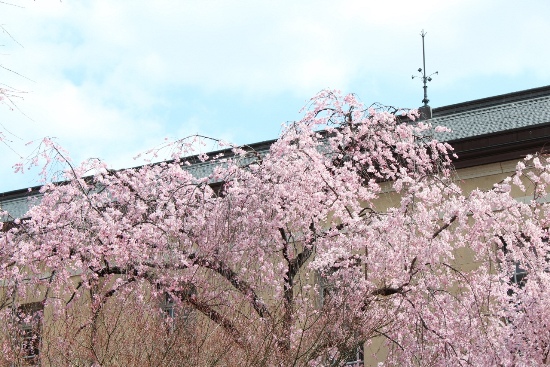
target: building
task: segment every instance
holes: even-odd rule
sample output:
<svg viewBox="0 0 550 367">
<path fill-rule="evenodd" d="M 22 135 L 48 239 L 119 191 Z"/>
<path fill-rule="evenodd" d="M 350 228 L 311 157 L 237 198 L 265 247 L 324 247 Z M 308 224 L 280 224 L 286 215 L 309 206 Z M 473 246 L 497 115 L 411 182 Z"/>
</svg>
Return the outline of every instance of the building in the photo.
<svg viewBox="0 0 550 367">
<path fill-rule="evenodd" d="M 458 157 L 453 164 L 458 170 L 517 160 L 530 153 L 550 149 L 550 86 L 547 86 L 434 108 L 431 124 L 449 127 L 453 132 L 441 134 L 438 139 L 449 142 L 453 146 Z M 21 218 L 32 203 L 28 198 L 38 195 L 38 186 L 31 191 L 25 188 L 8 192 L 0 193 L 0 208 L 8 212 L 12 218 Z M 208 162 L 198 162 L 188 168 L 196 176 L 203 176 L 212 171 L 212 165 Z M 274 140 L 250 144 L 251 148 L 261 153 L 267 151 Z"/>
<path fill-rule="evenodd" d="M 452 133 L 440 136 L 441 140 L 446 140 L 453 146 L 458 157 L 454 163 L 456 168 L 456 177 L 466 189 L 490 187 L 515 169 L 515 162 L 528 154 L 545 150 L 550 138 L 550 86 L 549 86 L 442 107 L 434 109 L 431 121 L 435 125 L 442 125 L 451 129 Z M 0 207 L 9 213 L 10 218 L 21 218 L 35 199 L 39 200 L 38 190 L 36 188 L 31 191 L 24 189 L 0 194 Z M 206 176 L 213 168 L 209 162 L 197 162 L 188 168 L 195 176 Z M 267 151 L 272 141 L 268 141 L 250 145 L 259 153 Z M 360 365 L 360 361 L 349 361 L 350 365 Z M 390 192 L 387 198 L 389 206 L 392 200 Z M 361 358 L 362 353 L 357 353 L 357 358 Z M 36 348 L 32 348 L 32 353 L 36 354 Z"/>
</svg>

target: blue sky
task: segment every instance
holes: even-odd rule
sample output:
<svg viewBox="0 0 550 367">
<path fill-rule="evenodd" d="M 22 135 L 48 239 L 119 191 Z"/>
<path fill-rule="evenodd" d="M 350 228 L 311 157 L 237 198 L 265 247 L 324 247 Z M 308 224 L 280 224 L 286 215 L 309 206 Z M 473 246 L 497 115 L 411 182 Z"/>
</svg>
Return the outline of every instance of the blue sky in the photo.
<svg viewBox="0 0 550 367">
<path fill-rule="evenodd" d="M 421 30 L 426 29 L 427 72 L 439 71 L 429 86 L 430 106 L 436 107 L 550 84 L 549 2 L 544 0 L 519 2 L 506 0 L 422 1 L 311 0 L 252 1 L 72 0 L 10 0 L 15 6 L 0 4 L 0 23 L 17 41 L 12 40 L 5 32 L 1 34 L 0 65 L 24 76 L 0 68 L 0 82 L 25 92 L 12 112 L 6 105 L 0 105 L 0 127 L 12 142 L 0 148 L 0 193 L 39 184 L 33 172 L 22 175 L 11 175 L 11 165 L 30 151 L 23 143 L 45 136 L 56 137 L 58 143 L 68 149 L 76 162 L 92 156 L 102 158 L 115 169 L 142 163 L 131 159 L 137 154 L 162 143 L 165 137 L 178 138 L 197 133 L 242 144 L 277 138 L 283 122 L 300 119 L 299 111 L 315 93 L 324 88 L 354 92 L 366 103 L 378 102 L 399 107 L 418 107 L 422 102 L 421 82 L 410 78 L 422 64 Z"/>
</svg>

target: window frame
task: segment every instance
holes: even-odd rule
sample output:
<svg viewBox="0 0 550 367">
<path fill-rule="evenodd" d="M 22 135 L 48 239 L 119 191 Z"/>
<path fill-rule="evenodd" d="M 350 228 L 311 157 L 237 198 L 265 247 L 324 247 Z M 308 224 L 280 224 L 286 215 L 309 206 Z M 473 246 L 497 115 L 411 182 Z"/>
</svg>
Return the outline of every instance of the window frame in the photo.
<svg viewBox="0 0 550 367">
<path fill-rule="evenodd" d="M 40 352 L 40 347 L 42 336 L 42 323 L 44 306 L 43 302 L 31 302 L 20 305 L 17 309 L 17 315 L 18 323 L 21 339 L 21 346 L 22 358 L 29 364 L 39 364 Z"/>
</svg>

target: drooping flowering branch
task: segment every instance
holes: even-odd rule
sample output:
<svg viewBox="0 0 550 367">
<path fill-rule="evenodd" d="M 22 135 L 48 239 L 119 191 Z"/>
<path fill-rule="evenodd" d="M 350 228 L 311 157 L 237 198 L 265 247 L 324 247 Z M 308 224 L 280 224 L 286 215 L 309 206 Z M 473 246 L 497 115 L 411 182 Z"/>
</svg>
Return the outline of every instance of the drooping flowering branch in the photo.
<svg viewBox="0 0 550 367">
<path fill-rule="evenodd" d="M 95 362 L 124 358 L 112 350 L 128 351 L 129 340 L 138 349 L 145 344 L 155 356 L 163 341 L 174 340 L 186 328 L 193 328 L 192 338 L 179 339 L 178 352 L 200 365 L 216 359 L 226 365 L 342 365 L 361 343 L 368 347 L 380 336 L 386 341 L 386 365 L 515 365 L 546 361 L 549 342 L 545 322 L 549 281 L 547 267 L 549 212 L 547 201 L 550 165 L 545 156 L 528 156 L 512 177 L 485 191 L 464 192 L 453 180 L 449 146 L 430 138 L 434 128 L 428 122 L 417 122 L 415 113 L 364 107 L 354 96 L 325 91 L 313 98 L 301 121 L 289 124 L 268 152 L 254 152 L 234 146 L 216 156 L 200 154 L 193 158 L 176 155 L 173 160 L 120 171 L 108 170 L 103 162 L 90 161 L 81 166 L 69 166 L 62 183 L 44 185 L 41 202 L 27 213 L 28 219 L 6 227 L 0 238 L 0 276 L 7 294 L 18 296 L 2 304 L 1 317 L 8 321 L 11 307 L 33 297 L 43 300 L 45 309 L 52 306 L 56 320 L 65 320 L 65 332 L 91 351 Z M 185 317 L 180 328 L 162 329 L 159 319 L 165 297 L 181 310 L 194 310 L 195 318 Z M 156 331 L 141 340 L 123 331 L 125 323 Z M 187 163 L 193 159 L 212 168 L 204 177 L 193 177 Z M 534 195 L 530 202 L 516 202 L 511 193 L 521 189 Z M 509 281 L 518 267 L 525 270 L 522 284 Z M 52 355 L 63 349 L 55 338 L 48 341 Z M 190 154 L 197 141 L 176 143 Z M 133 317 L 125 318 L 115 311 L 122 305 Z M 63 330 L 51 328 L 51 336 Z"/>
</svg>

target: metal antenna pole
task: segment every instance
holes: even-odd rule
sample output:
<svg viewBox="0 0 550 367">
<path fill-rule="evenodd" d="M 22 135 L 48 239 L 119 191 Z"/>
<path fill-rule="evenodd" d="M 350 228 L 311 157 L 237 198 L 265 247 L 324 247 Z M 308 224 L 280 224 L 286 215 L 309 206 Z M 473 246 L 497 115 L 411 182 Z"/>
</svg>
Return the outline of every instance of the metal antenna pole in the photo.
<svg viewBox="0 0 550 367">
<path fill-rule="evenodd" d="M 422 101 L 424 104 L 424 106 L 427 106 L 429 101 L 427 97 L 427 80 L 426 76 L 425 57 L 425 44 L 424 40 L 426 34 L 423 29 L 421 33 L 422 38 L 423 58 L 423 78 L 422 76 L 423 83 L 424 97 Z"/>
<path fill-rule="evenodd" d="M 414 76 L 413 74 L 412 79 L 416 78 L 417 77 L 421 78 L 423 83 L 424 97 L 422 101 L 425 107 L 429 106 L 428 105 L 429 100 L 427 94 L 427 82 L 429 82 L 432 80 L 431 76 L 436 75 L 439 73 L 437 71 L 427 76 L 426 74 L 425 57 L 425 35 L 427 34 L 423 29 L 420 34 L 422 38 L 423 60 L 423 68 L 419 68 L 417 72 L 421 73 L 419 76 Z"/>
</svg>

